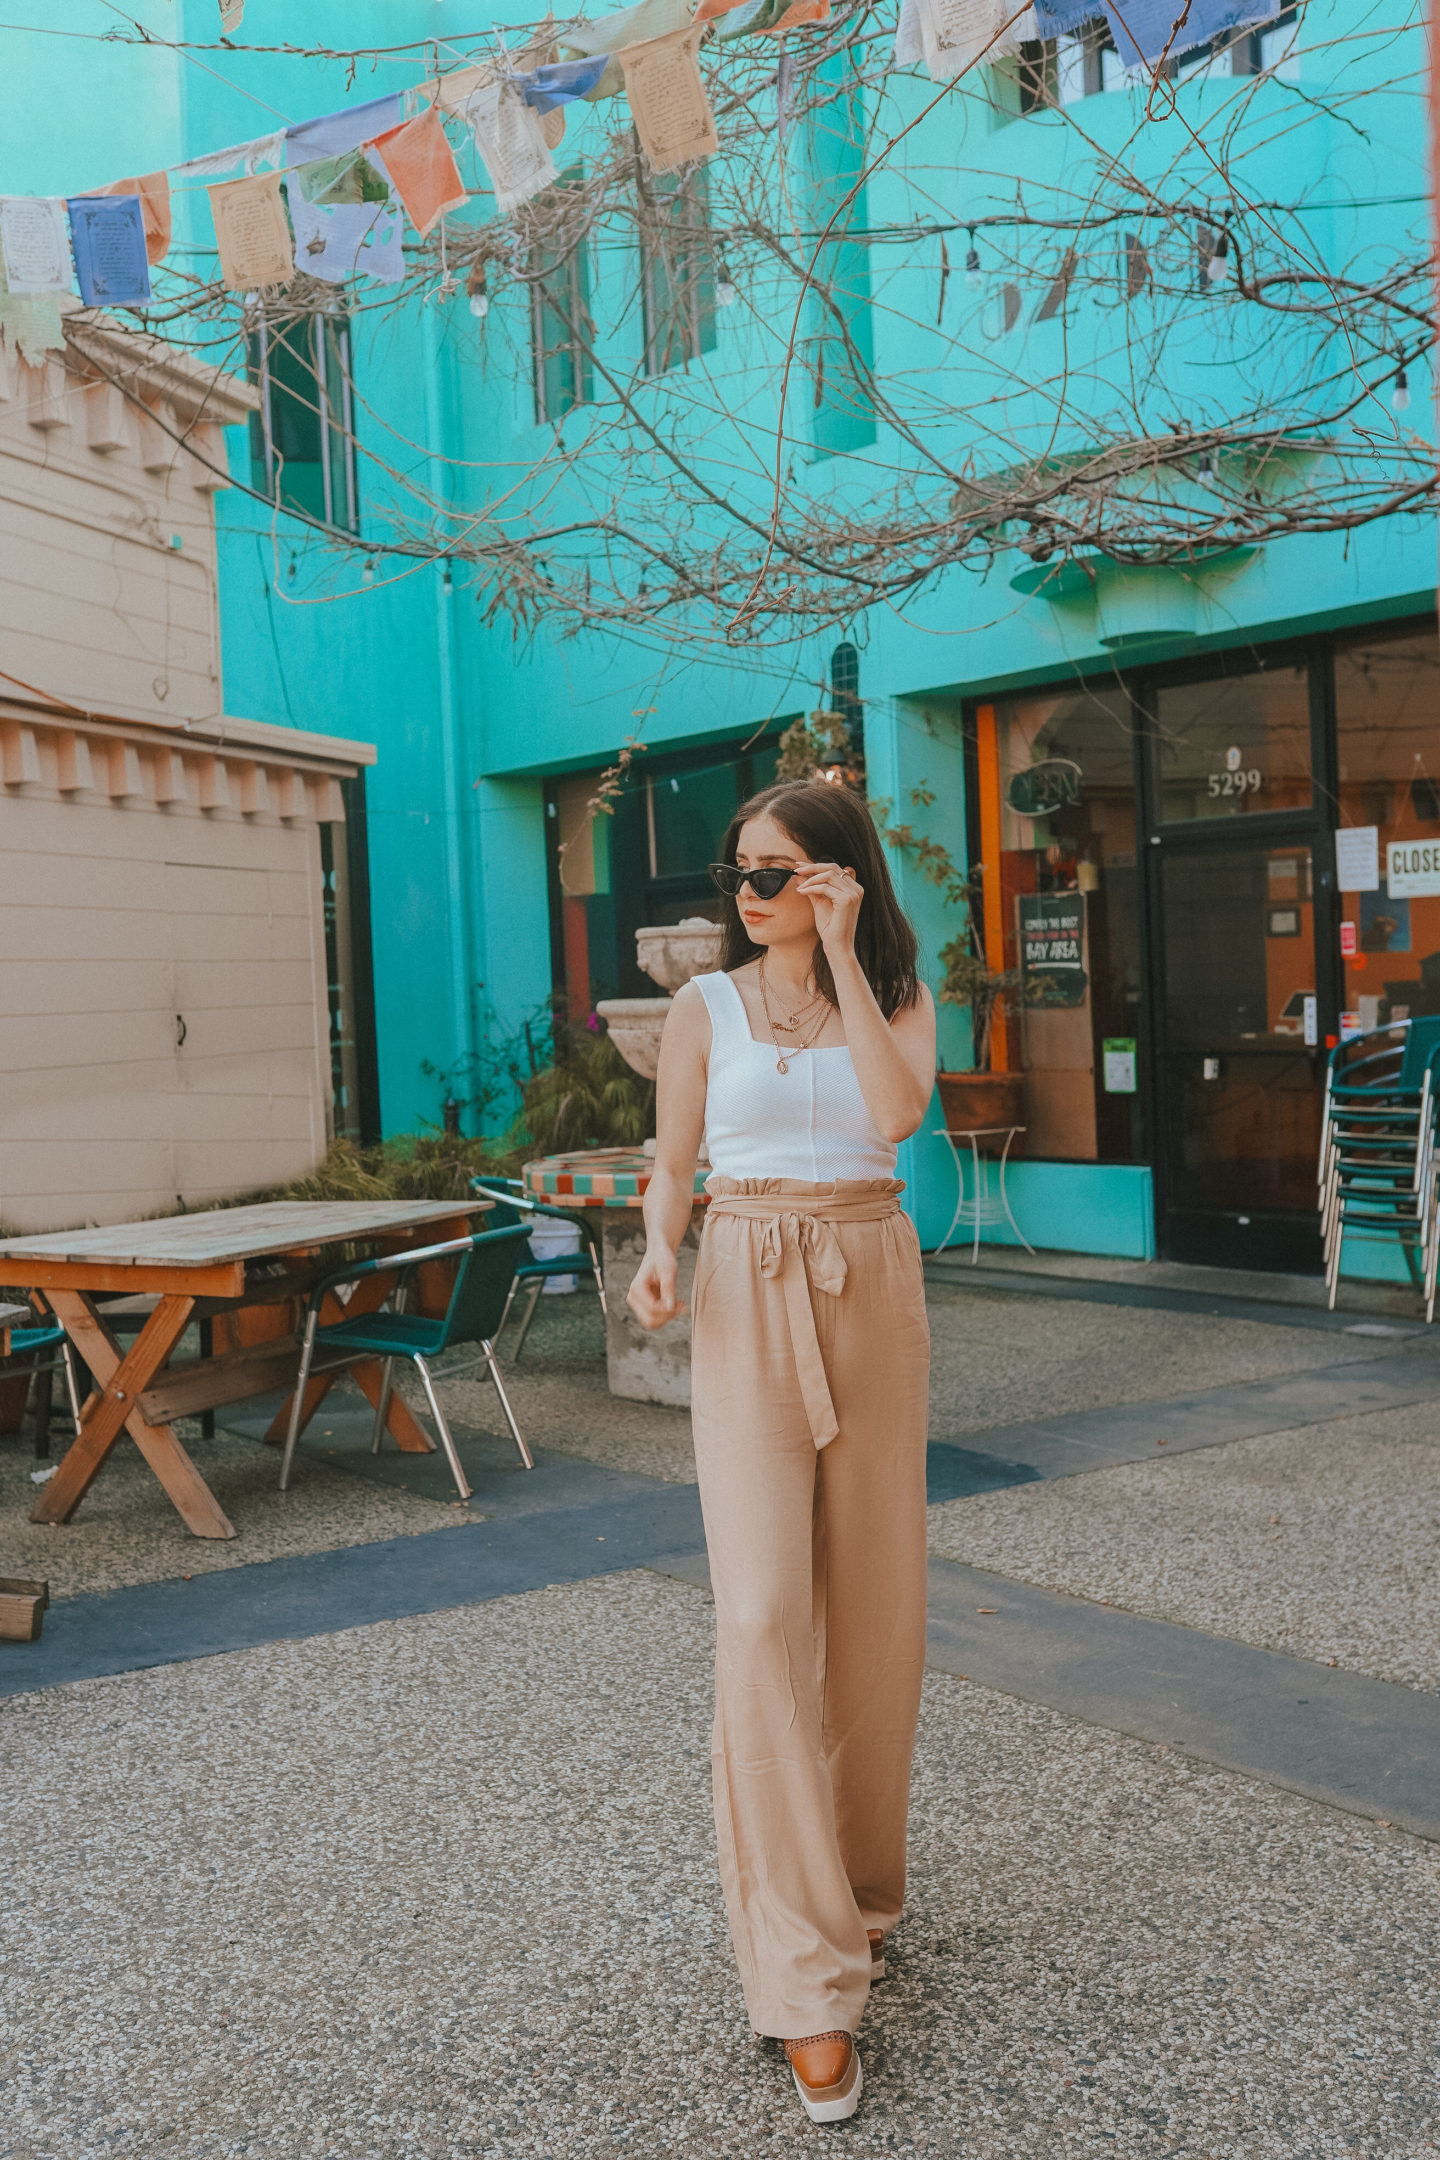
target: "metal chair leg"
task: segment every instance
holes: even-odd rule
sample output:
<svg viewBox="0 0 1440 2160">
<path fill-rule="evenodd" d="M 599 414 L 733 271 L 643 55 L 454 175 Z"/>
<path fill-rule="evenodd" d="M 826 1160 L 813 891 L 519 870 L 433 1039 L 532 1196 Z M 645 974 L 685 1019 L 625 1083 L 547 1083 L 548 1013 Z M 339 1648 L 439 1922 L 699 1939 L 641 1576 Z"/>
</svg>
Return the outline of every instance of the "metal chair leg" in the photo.
<svg viewBox="0 0 1440 2160">
<path fill-rule="evenodd" d="M 533 1458 L 521 1433 L 504 1386 L 491 1342 L 487 1340 L 481 1344 L 491 1378 L 494 1384 L 524 1466 L 528 1471 L 534 1467 Z"/>
<path fill-rule="evenodd" d="M 300 1366 L 295 1385 L 280 1475 L 279 1490 L 287 1491 L 295 1447 L 297 1442 L 305 1392 L 308 1380 L 319 1316 L 317 1306 L 308 1313 L 305 1327 Z"/>
<path fill-rule="evenodd" d="M 428 1367 L 423 1357 L 415 1355 L 414 1362 L 419 1371 L 439 1437 L 461 1498 L 468 1500 L 472 1495 L 472 1489 L 467 1482 L 450 1429 L 442 1411 Z"/>
<path fill-rule="evenodd" d="M 52 1360 L 36 1370 L 32 1383 L 34 1406 L 34 1454 L 37 1459 L 45 1459 L 50 1455 L 49 1432 L 52 1409 L 55 1360 Z"/>
<path fill-rule="evenodd" d="M 508 1319 L 519 1285 L 520 1279 L 518 1273 L 512 1278 L 506 1301 L 499 1324 L 496 1329 L 494 1339 L 498 1340 Z"/>
<path fill-rule="evenodd" d="M 71 1414 L 76 1437 L 79 1436 L 82 1420 L 82 1410 L 75 1367 L 75 1361 L 68 1338 L 62 1345 L 61 1354 Z"/>
<path fill-rule="evenodd" d="M 389 1358 L 384 1361 L 382 1381 L 373 1428 L 371 1450 L 372 1455 L 378 1455 L 381 1450 L 382 1438 L 392 1398 L 395 1358 Z"/>
<path fill-rule="evenodd" d="M 600 1253 L 595 1243 L 589 1243 L 589 1251 L 591 1266 L 599 1299 L 602 1315 L 608 1317 L 608 1309 Z"/>
<path fill-rule="evenodd" d="M 531 1283 L 530 1301 L 522 1323 L 512 1356 L 512 1361 L 518 1362 L 544 1286 L 544 1279 L 538 1277 Z"/>
</svg>

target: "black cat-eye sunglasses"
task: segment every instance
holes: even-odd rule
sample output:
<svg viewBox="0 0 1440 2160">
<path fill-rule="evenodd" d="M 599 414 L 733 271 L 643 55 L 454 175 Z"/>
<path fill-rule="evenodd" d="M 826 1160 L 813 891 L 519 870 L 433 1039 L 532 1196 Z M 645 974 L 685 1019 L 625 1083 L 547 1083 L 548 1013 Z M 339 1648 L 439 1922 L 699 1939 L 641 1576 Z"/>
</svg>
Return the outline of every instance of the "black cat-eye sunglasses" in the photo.
<svg viewBox="0 0 1440 2160">
<path fill-rule="evenodd" d="M 768 900 L 776 896 L 788 881 L 810 865 L 798 865 L 787 867 L 768 866 L 752 870 L 741 869 L 733 865 L 717 863 L 709 866 L 711 878 L 720 891 L 728 897 L 738 897 L 744 885 L 748 882 L 754 895 L 761 900 Z"/>
</svg>

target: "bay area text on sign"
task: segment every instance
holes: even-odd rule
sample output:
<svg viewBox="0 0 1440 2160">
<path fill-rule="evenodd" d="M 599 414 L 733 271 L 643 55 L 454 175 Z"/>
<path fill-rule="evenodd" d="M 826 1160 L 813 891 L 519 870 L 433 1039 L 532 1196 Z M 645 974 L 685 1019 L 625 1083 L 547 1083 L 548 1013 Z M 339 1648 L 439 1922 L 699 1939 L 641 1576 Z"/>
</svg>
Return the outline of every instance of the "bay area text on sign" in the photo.
<svg viewBox="0 0 1440 2160">
<path fill-rule="evenodd" d="M 1018 911 L 1024 1003 L 1028 1006 L 1078 1006 L 1085 1000 L 1087 981 L 1083 963 L 1085 938 L 1085 899 L 1077 893 L 1020 896 Z"/>
<path fill-rule="evenodd" d="M 1387 888 L 1390 898 L 1408 898 L 1440 896 L 1440 840 L 1390 842 L 1387 853 Z"/>
</svg>

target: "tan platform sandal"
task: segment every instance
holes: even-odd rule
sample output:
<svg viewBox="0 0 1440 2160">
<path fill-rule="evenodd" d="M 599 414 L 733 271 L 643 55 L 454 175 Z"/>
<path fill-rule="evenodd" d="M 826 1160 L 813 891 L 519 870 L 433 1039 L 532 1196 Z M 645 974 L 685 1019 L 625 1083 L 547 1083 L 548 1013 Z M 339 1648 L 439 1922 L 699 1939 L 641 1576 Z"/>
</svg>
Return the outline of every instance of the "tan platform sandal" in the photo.
<svg viewBox="0 0 1440 2160">
<path fill-rule="evenodd" d="M 783 2042 L 796 2087 L 809 2120 L 820 2124 L 846 2120 L 856 2113 L 863 2085 L 861 2062 L 851 2033 L 837 2030 Z"/>
</svg>

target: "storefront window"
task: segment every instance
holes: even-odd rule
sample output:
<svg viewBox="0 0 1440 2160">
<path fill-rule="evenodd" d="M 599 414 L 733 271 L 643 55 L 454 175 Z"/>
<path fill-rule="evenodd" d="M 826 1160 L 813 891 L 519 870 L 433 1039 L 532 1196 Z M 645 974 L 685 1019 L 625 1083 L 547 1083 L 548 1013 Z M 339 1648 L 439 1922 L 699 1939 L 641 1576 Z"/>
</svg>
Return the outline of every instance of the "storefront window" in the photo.
<svg viewBox="0 0 1440 2160">
<path fill-rule="evenodd" d="M 1026 695 L 1002 701 L 994 708 L 1001 851 L 998 880 L 987 880 L 987 905 L 997 902 L 1003 912 L 1006 966 L 1022 968 L 1024 980 L 1005 1040 L 1010 1063 L 1027 1071 L 1025 1152 L 1058 1160 L 1141 1160 L 1137 1056 L 1142 987 L 1134 803 L 1133 719 L 1129 699 L 1119 689 Z"/>
<path fill-rule="evenodd" d="M 1430 633 L 1398 637 L 1371 634 L 1335 652 L 1338 805 L 1336 847 L 1342 907 L 1341 945 L 1345 995 L 1342 1028 L 1347 1032 L 1440 1012 L 1440 638 Z"/>
<path fill-rule="evenodd" d="M 1159 688 L 1155 705 L 1161 821 L 1167 823 L 1308 807 L 1312 797 L 1308 669 L 1304 665 L 1293 665 Z"/>
</svg>

